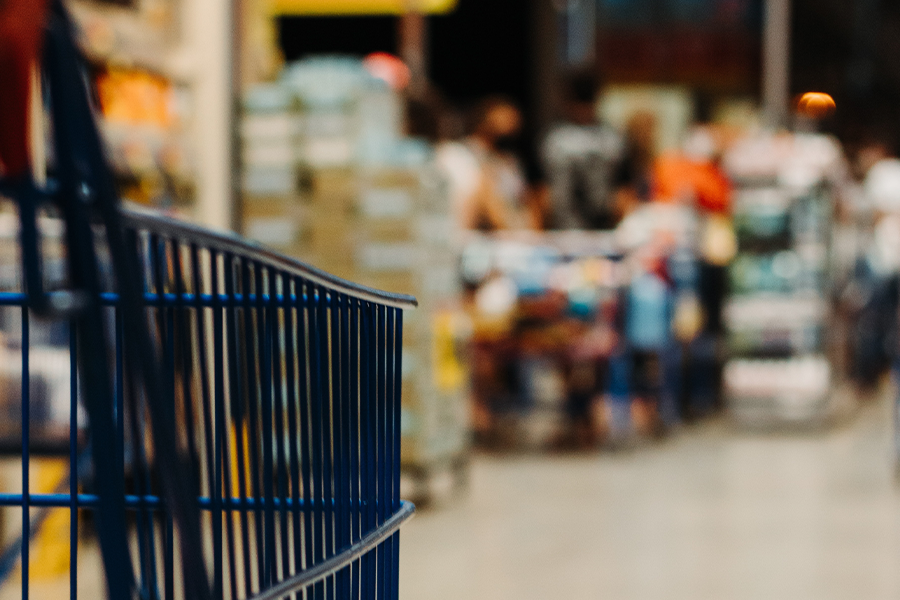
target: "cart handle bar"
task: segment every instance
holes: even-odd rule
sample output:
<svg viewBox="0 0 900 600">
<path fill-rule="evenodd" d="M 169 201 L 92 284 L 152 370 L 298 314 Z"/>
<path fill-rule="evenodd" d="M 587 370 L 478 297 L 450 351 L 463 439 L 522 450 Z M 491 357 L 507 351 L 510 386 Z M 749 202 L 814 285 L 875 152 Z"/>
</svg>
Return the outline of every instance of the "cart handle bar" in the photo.
<svg viewBox="0 0 900 600">
<path fill-rule="evenodd" d="M 228 232 L 217 232 L 189 223 L 164 216 L 139 208 L 130 203 L 127 208 L 122 208 L 121 215 L 125 225 L 139 231 L 145 230 L 222 252 L 258 260 L 307 280 L 333 289 L 338 292 L 350 295 L 362 300 L 401 309 L 410 309 L 419 305 L 414 296 L 383 291 L 358 284 L 333 275 L 302 262 L 267 249 L 258 244 L 249 241 L 236 234 Z"/>
<path fill-rule="evenodd" d="M 400 510 L 384 523 L 357 542 L 331 558 L 320 563 L 261 592 L 248 600 L 277 600 L 306 588 L 320 581 L 346 567 L 362 556 L 373 550 L 382 542 L 399 530 L 403 523 L 414 515 L 415 509 L 414 504 L 402 500 Z"/>
</svg>

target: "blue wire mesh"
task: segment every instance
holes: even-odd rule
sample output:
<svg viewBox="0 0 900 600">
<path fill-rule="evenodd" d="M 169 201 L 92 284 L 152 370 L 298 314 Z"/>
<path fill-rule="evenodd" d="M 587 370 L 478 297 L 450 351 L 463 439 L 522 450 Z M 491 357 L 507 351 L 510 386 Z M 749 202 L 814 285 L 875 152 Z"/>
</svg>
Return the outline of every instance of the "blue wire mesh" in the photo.
<svg viewBox="0 0 900 600">
<path fill-rule="evenodd" d="M 147 214 L 125 213 L 129 239 L 141 258 L 146 314 L 162 364 L 167 416 L 176 423 L 182 476 L 191 480 L 199 498 L 203 552 L 214 598 L 338 598 L 397 599 L 398 527 L 413 511 L 399 496 L 402 310 L 415 305 L 412 298 L 368 290 L 229 237 Z M 29 565 L 32 539 L 50 508 L 66 508 L 70 513 L 70 597 L 78 597 L 79 513 L 94 511 L 98 503 L 87 447 L 91 442 L 80 413 L 77 332 L 65 323 L 40 323 L 41 328 L 50 327 L 69 349 L 69 411 L 64 435 L 32 418 L 34 377 L 21 376 L 21 435 L 3 448 L 22 455 L 22 493 L 0 494 L 0 505 L 21 507 L 22 537 L 0 556 L 0 580 L 7 586 L 14 563 Z M 110 326 L 115 398 L 116 439 L 101 441 L 123 469 L 126 485 L 120 500 L 127 514 L 128 545 L 137 594 L 142 598 L 184 598 L 185 581 L 177 566 L 181 536 L 162 494 L 144 393 L 126 368 L 128 351 L 117 295 L 110 290 L 101 297 Z M 31 454 L 40 452 L 68 457 L 69 475 L 53 493 L 35 493 L 29 479 Z M 27 295 L 9 284 L 0 291 L 0 306 L 19 313 L 22 374 L 32 373 L 30 336 L 36 322 L 29 314 Z M 22 578 L 22 598 L 29 598 L 28 570 Z"/>
</svg>

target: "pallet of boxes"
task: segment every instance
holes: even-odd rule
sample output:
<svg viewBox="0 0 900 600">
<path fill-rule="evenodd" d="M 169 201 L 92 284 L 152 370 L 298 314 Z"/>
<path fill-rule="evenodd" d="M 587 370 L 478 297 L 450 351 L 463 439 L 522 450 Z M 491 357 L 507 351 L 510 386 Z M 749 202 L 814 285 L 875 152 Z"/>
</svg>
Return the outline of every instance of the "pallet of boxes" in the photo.
<svg viewBox="0 0 900 600">
<path fill-rule="evenodd" d="M 460 355 L 468 334 L 462 311 L 457 273 L 457 253 L 451 238 L 452 227 L 444 190 L 430 163 L 430 150 L 424 143 L 403 137 L 400 101 L 395 92 L 363 71 L 352 69 L 359 61 L 331 59 L 332 65 L 315 58 L 310 64 L 290 66 L 281 86 L 294 92 L 294 164 L 293 191 L 259 206 L 245 198 L 245 231 L 251 237 L 335 275 L 379 289 L 413 295 L 419 300 L 419 309 L 404 313 L 403 356 L 402 464 L 405 480 L 414 486 L 408 494 L 423 502 L 464 480 L 468 463 L 469 433 L 467 408 L 468 378 Z M 340 90 L 307 92 L 316 87 L 317 73 L 319 82 L 341 81 Z"/>
<path fill-rule="evenodd" d="M 300 120 L 292 94 L 281 85 L 257 85 L 244 96 L 244 112 L 240 125 L 242 154 L 241 175 L 241 219 L 244 235 L 282 253 L 295 255 L 303 239 L 304 216 L 300 193 L 300 184 L 296 150 L 300 132 Z"/>
</svg>

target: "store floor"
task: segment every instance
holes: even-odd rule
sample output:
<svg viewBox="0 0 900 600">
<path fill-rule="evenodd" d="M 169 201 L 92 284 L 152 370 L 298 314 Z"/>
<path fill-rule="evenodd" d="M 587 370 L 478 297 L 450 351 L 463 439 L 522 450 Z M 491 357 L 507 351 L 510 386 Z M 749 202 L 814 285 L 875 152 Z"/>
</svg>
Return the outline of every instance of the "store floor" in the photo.
<svg viewBox="0 0 900 600">
<path fill-rule="evenodd" d="M 720 422 L 694 427 L 662 443 L 618 455 L 556 456 L 479 456 L 474 460 L 470 491 L 465 498 L 420 512 L 401 533 L 401 600 L 535 600 L 539 599 L 676 600 L 763 600 L 894 599 L 900 597 L 900 491 L 894 482 L 891 458 L 890 404 L 886 400 L 866 405 L 849 423 L 823 432 L 803 434 L 746 434 Z"/>
</svg>

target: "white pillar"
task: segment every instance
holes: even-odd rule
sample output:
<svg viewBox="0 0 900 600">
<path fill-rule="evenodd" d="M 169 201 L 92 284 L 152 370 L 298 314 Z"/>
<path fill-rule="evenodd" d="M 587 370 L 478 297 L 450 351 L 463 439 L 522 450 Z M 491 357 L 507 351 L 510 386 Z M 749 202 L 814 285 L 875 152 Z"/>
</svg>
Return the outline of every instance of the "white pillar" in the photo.
<svg viewBox="0 0 900 600">
<path fill-rule="evenodd" d="M 233 2 L 229 0 L 185 0 L 184 49 L 188 54 L 193 82 L 193 132 L 197 169 L 197 185 L 194 215 L 198 222 L 215 229 L 230 230 L 234 221 L 233 150 L 232 136 L 233 132 L 232 98 L 233 52 Z"/>
<path fill-rule="evenodd" d="M 763 30 L 762 85 L 762 102 L 763 114 L 767 125 L 773 128 L 780 128 L 789 125 L 790 103 L 790 54 L 791 0 L 765 0 L 765 12 Z"/>
</svg>

